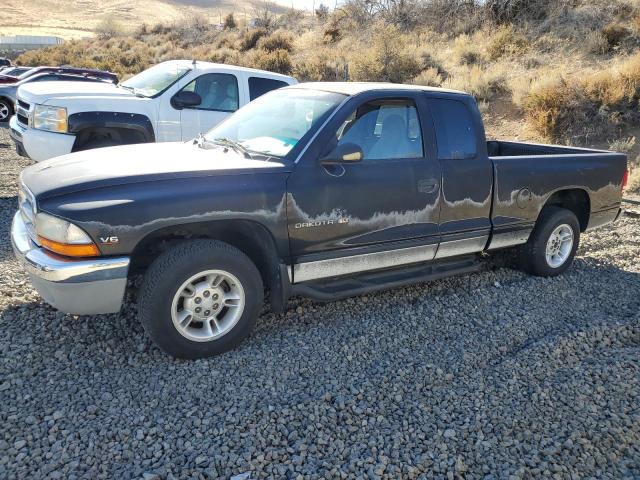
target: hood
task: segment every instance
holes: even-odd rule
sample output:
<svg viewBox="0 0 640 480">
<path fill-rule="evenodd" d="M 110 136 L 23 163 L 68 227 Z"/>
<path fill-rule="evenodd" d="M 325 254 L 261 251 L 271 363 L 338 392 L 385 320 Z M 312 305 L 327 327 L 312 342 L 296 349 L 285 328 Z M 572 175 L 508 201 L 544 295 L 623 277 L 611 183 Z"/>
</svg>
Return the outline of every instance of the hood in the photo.
<svg viewBox="0 0 640 480">
<path fill-rule="evenodd" d="M 46 101 L 58 98 L 98 97 L 121 98 L 138 98 L 130 91 L 107 82 L 89 82 L 67 81 L 55 81 L 53 82 L 37 82 L 27 83 L 21 86 L 19 94 L 20 98 L 30 103 L 46 103 Z"/>
<path fill-rule="evenodd" d="M 22 180 L 29 190 L 39 199 L 95 188 L 134 183 L 201 176 L 280 172 L 289 171 L 283 163 L 273 161 L 251 160 L 231 150 L 226 151 L 221 148 L 203 149 L 189 141 L 188 143 L 164 143 L 129 145 L 97 149 L 74 153 L 51 159 L 26 168 L 22 173 Z"/>
</svg>

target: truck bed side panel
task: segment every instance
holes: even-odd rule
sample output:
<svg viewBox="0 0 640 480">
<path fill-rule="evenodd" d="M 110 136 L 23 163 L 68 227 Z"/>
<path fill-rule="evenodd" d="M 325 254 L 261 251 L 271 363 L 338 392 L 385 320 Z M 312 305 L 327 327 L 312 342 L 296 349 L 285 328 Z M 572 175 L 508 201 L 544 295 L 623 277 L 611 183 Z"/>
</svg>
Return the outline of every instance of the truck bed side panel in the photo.
<svg viewBox="0 0 640 480">
<path fill-rule="evenodd" d="M 590 210 L 590 218 L 589 227 L 595 227 L 598 220 L 602 223 L 612 220 L 620 207 L 621 199 L 621 184 L 626 165 L 626 156 L 622 154 L 598 152 L 598 153 L 577 153 L 558 155 L 514 156 L 490 157 L 493 164 L 495 182 L 492 217 L 495 233 L 533 226 L 541 210 L 549 198 L 558 191 L 573 189 L 583 190 L 589 196 Z"/>
</svg>

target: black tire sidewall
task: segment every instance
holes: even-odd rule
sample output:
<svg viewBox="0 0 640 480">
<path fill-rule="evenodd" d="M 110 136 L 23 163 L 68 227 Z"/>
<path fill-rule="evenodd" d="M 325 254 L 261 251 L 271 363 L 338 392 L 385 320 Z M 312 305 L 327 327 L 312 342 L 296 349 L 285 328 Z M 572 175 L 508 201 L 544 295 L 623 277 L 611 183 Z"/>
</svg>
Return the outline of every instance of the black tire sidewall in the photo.
<svg viewBox="0 0 640 480">
<path fill-rule="evenodd" d="M 190 359 L 203 358 L 222 353 L 234 347 L 250 334 L 264 300 L 264 291 L 259 272 L 249 258 L 237 249 L 221 242 L 205 240 L 186 242 L 164 253 L 154 262 L 145 275 L 139 298 L 141 320 L 145 329 L 153 341 L 165 352 L 175 357 Z M 224 270 L 234 275 L 243 286 L 245 297 L 245 306 L 240 319 L 233 329 L 218 339 L 207 342 L 198 342 L 190 340 L 179 333 L 173 324 L 171 316 L 172 301 L 177 290 L 189 277 L 206 270 Z"/>
<path fill-rule="evenodd" d="M 80 146 L 79 151 L 91 150 L 101 148 L 105 148 L 119 145 L 112 140 L 108 139 L 100 139 L 98 140 L 92 140 Z"/>
<path fill-rule="evenodd" d="M 13 113 L 14 113 L 12 105 L 4 99 L 0 99 L 0 105 L 4 105 L 8 108 L 8 112 L 9 112 L 6 118 L 4 119 L 0 119 L 0 123 L 5 123 L 9 121 Z"/>
<path fill-rule="evenodd" d="M 564 272 L 571 266 L 579 244 L 580 236 L 580 226 L 577 218 L 574 213 L 569 210 L 558 207 L 547 207 L 541 214 L 532 234 L 522 253 L 522 261 L 526 270 L 535 275 L 548 277 L 560 275 Z M 573 230 L 573 242 L 572 249 L 569 256 L 561 266 L 555 268 L 550 266 L 547 262 L 546 257 L 546 249 L 547 243 L 552 232 L 561 224 L 566 224 Z"/>
</svg>

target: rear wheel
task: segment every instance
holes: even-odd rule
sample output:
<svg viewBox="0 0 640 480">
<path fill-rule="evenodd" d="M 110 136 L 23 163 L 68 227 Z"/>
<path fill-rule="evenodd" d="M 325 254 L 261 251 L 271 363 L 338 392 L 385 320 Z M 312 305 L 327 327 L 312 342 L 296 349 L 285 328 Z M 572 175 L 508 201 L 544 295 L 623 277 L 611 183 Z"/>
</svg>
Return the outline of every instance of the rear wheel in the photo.
<svg viewBox="0 0 640 480">
<path fill-rule="evenodd" d="M 198 240 L 183 243 L 164 253 L 153 263 L 145 275 L 139 299 L 141 322 L 152 340 L 165 352 L 175 357 L 192 359 L 206 357 L 222 353 L 234 347 L 249 334 L 254 325 L 262 305 L 264 294 L 260 273 L 250 259 L 239 250 L 223 242 L 206 240 Z"/>
<path fill-rule="evenodd" d="M 574 213 L 569 210 L 558 207 L 545 207 L 541 213 L 534 229 L 527 243 L 520 249 L 519 258 L 520 265 L 525 271 L 538 276 L 554 276 L 559 275 L 569 268 L 572 263 L 579 244 L 580 232 L 579 222 Z"/>
<path fill-rule="evenodd" d="M 5 99 L 0 99 L 0 123 L 5 122 L 7 122 L 10 118 L 13 112 L 13 109 L 11 103 Z"/>
</svg>

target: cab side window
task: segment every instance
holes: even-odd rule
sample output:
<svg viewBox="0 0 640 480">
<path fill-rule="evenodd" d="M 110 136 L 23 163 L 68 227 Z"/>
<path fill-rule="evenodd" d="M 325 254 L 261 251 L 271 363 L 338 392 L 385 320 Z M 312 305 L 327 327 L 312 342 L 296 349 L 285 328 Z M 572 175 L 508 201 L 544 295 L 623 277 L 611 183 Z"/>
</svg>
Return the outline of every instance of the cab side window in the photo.
<svg viewBox="0 0 640 480">
<path fill-rule="evenodd" d="M 363 160 L 409 159 L 414 158 L 422 158 L 424 155 L 421 130 L 416 106 L 412 99 L 389 99 L 369 102 L 360 106 L 341 126 L 336 133 L 338 144 L 353 143 L 359 146 L 363 152 Z"/>
<path fill-rule="evenodd" d="M 234 75 L 226 74 L 213 73 L 199 76 L 183 88 L 183 91 L 188 91 L 195 92 L 201 97 L 202 101 L 200 105 L 193 108 L 201 110 L 232 112 L 236 111 L 239 107 L 239 92 L 237 79 Z"/>
<path fill-rule="evenodd" d="M 434 118 L 438 155 L 440 160 L 449 160 L 474 158 L 477 154 L 477 135 L 475 130 L 473 118 L 467 106 L 463 103 L 456 100 L 442 99 L 431 99 L 430 102 L 431 111 Z"/>
<path fill-rule="evenodd" d="M 249 77 L 248 82 L 249 86 L 250 100 L 251 101 L 270 91 L 287 86 L 288 84 L 284 81 L 260 77 Z"/>
</svg>

